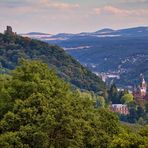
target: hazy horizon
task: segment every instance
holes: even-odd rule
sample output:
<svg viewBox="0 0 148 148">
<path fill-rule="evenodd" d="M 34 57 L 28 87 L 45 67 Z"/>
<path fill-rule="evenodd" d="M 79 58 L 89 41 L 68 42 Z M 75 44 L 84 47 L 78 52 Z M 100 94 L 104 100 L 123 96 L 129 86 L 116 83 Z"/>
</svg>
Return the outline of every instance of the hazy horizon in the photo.
<svg viewBox="0 0 148 148">
<path fill-rule="evenodd" d="M 86 1 L 80 0 L 20 0 L 0 0 L 0 7 L 1 11 L 0 18 L 1 23 L 0 28 L 0 32 L 3 32 L 6 26 L 8 25 L 12 26 L 13 30 L 18 33 L 39 32 L 54 34 L 61 33 L 74 33 L 87 32 L 91 32 L 106 28 L 110 28 L 115 30 L 119 29 L 136 27 L 141 26 L 148 26 L 148 0 L 99 0 L 101 1 L 95 0 L 84 0 Z"/>
<path fill-rule="evenodd" d="M 94 32 L 104 29 L 121 30 L 120 29 L 122 30 L 123 29 L 127 29 L 141 27 L 148 27 L 148 26 L 136 26 L 130 27 L 118 28 L 114 29 L 116 28 L 107 28 L 109 27 L 100 28 L 96 30 L 88 31 L 74 32 L 61 32 L 53 33 L 40 31 L 36 30 L 37 31 L 31 31 L 33 30 L 26 32 L 18 32 L 17 31 L 13 26 L 9 25 L 2 27 L 3 28 L 0 32 L 3 33 L 5 32 L 3 31 L 5 31 L 7 26 L 11 26 L 13 30 L 13 32 L 16 32 L 17 34 L 21 34 L 34 33 L 39 33 L 52 34 L 50 35 L 54 34 L 52 35 L 56 34 L 55 35 L 60 33 L 75 34 L 83 33 L 84 32 L 86 33 L 89 32 L 87 33 L 91 32 L 89 33 Z"/>
</svg>

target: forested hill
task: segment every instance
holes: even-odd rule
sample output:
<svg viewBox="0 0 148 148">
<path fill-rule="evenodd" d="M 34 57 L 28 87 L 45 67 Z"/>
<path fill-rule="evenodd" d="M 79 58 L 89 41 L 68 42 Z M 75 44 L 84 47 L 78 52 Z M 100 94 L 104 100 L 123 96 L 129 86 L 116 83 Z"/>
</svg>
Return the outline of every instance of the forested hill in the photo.
<svg viewBox="0 0 148 148">
<path fill-rule="evenodd" d="M 80 64 L 74 59 L 66 53 L 65 52 L 64 50 L 57 46 L 52 45 L 48 45 L 48 44 L 41 41 L 36 40 L 28 38 L 29 37 L 23 37 L 13 34 L 0 34 L 0 72 L 5 72 L 8 70 L 14 69 L 20 60 L 21 58 L 30 59 L 38 59 L 43 61 L 49 65 L 49 67 L 51 67 L 56 69 L 58 74 L 67 81 L 71 83 L 81 89 L 85 89 L 91 91 L 97 92 L 104 91 L 105 89 L 105 85 L 99 77 L 98 77 Z"/>
</svg>

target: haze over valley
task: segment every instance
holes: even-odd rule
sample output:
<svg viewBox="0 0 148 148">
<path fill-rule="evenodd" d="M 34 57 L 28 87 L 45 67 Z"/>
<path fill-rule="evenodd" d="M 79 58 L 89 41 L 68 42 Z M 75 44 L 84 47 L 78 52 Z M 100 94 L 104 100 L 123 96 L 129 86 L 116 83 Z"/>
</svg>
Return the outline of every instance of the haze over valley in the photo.
<svg viewBox="0 0 148 148">
<path fill-rule="evenodd" d="M 131 87 L 137 83 L 140 75 L 142 72 L 145 76 L 146 80 L 148 80 L 148 64 L 147 66 L 148 60 L 148 27 L 134 27 L 136 28 L 131 28 L 116 30 L 108 29 L 108 28 L 96 31 L 96 32 L 85 32 L 77 34 L 70 34 L 62 33 L 54 35 L 34 32 L 21 35 L 26 36 L 44 41 L 50 44 L 56 44 L 63 48 L 64 50 L 78 60 L 82 64 L 87 67 L 93 72 L 100 76 L 102 76 L 103 80 L 107 81 L 113 78 L 119 87 L 125 87 L 129 86 Z"/>
</svg>

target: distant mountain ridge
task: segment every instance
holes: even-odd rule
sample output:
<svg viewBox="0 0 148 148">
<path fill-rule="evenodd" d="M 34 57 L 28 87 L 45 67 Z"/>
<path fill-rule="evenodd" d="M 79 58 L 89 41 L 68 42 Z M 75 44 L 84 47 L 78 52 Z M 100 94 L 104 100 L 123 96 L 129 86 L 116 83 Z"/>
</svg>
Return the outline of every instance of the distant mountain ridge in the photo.
<svg viewBox="0 0 148 148">
<path fill-rule="evenodd" d="M 113 75 L 120 79 L 116 80 L 117 84 L 124 86 L 132 85 L 136 84 L 139 79 L 140 72 L 145 75 L 146 81 L 148 81 L 148 67 L 147 63 L 148 59 L 148 27 L 136 27 L 124 29 L 114 30 L 107 28 L 99 30 L 95 32 L 84 32 L 77 34 L 70 34 L 62 33 L 48 37 L 42 38 L 42 41 L 52 44 L 56 44 L 64 48 L 67 52 L 78 60 L 82 64 L 90 68 L 93 72 L 109 76 Z"/>
<path fill-rule="evenodd" d="M 106 28 L 99 30 L 94 33 L 110 33 L 114 31 L 116 30 L 114 30 L 109 28 Z"/>
<path fill-rule="evenodd" d="M 52 34 L 38 32 L 30 32 L 25 35 L 50 35 Z"/>
<path fill-rule="evenodd" d="M 85 35 L 103 35 L 101 34 L 106 35 L 115 35 L 128 36 L 137 35 L 135 34 L 140 35 L 144 35 L 148 36 L 148 26 L 144 26 L 146 27 L 138 27 L 123 29 L 114 30 L 109 28 L 105 28 L 94 32 L 82 32 L 77 34 L 69 33 L 60 33 L 55 35 L 51 35 L 54 36 L 59 37 L 57 36 L 64 37 L 62 36 L 67 37 L 69 36 L 69 37 Z M 31 32 L 30 33 L 22 34 L 19 35 L 50 35 L 52 34 L 37 32 Z"/>
</svg>

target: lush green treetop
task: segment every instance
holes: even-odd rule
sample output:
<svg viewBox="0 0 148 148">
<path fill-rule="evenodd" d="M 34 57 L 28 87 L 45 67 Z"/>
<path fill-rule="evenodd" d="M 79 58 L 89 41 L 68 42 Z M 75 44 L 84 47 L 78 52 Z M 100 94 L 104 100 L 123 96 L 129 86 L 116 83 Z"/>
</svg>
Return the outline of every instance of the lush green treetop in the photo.
<svg viewBox="0 0 148 148">
<path fill-rule="evenodd" d="M 0 120 L 0 146 L 5 148 L 10 147 L 40 147 L 38 148 L 54 147 L 107 147 L 109 143 L 112 139 L 114 135 L 118 134 L 120 130 L 119 121 L 117 117 L 113 113 L 109 113 L 108 110 L 95 108 L 93 97 L 87 93 L 82 93 L 77 91 L 72 90 L 70 86 L 58 77 L 53 70 L 49 70 L 47 65 L 37 61 L 29 61 L 23 60 L 19 67 L 18 67 L 8 75 L 1 75 L 0 78 L 1 82 L 0 93 Z"/>
</svg>

